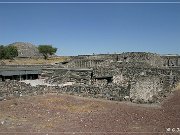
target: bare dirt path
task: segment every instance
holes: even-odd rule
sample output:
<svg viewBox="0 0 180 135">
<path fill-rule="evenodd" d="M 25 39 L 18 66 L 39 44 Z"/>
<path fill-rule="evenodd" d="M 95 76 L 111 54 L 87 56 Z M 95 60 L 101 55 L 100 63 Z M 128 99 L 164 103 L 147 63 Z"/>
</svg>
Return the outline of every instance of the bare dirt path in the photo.
<svg viewBox="0 0 180 135">
<path fill-rule="evenodd" d="M 54 134 L 63 134 L 92 135 L 96 135 L 133 134 L 149 134 L 180 134 L 180 91 L 176 91 L 171 97 L 164 101 L 161 106 L 154 105 L 138 105 L 131 103 L 121 102 L 117 102 L 95 99 L 87 98 L 83 98 L 75 96 L 65 95 L 58 95 L 52 94 L 33 96 L 22 97 L 17 99 L 13 99 L 0 102 L 0 134 L 17 134 L 21 135 L 28 134 L 39 134 L 47 135 Z"/>
</svg>

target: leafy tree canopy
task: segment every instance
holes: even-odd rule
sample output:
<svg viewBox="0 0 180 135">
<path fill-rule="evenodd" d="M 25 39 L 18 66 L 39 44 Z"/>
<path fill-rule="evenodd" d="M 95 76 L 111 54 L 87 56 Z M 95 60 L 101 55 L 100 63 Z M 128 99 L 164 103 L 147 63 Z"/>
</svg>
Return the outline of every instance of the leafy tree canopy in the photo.
<svg viewBox="0 0 180 135">
<path fill-rule="evenodd" d="M 18 56 L 18 52 L 16 47 L 14 46 L 12 46 L 8 45 L 10 46 L 5 46 L 1 45 L 0 48 L 0 59 L 13 59 L 13 58 Z"/>
<path fill-rule="evenodd" d="M 4 46 L 2 45 L 0 45 L 0 59 L 3 59 L 4 57 Z"/>
<path fill-rule="evenodd" d="M 45 60 L 46 59 L 48 58 L 48 55 L 52 55 L 56 53 L 57 49 L 57 48 L 52 47 L 52 45 L 39 45 L 38 48 L 39 52 L 43 54 Z"/>
</svg>

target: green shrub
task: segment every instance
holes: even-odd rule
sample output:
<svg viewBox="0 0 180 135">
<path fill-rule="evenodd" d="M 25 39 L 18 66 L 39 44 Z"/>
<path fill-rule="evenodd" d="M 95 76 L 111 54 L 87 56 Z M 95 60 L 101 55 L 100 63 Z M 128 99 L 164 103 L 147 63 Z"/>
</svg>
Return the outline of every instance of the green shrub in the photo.
<svg viewBox="0 0 180 135">
<path fill-rule="evenodd" d="M 1 45 L 0 48 L 0 59 L 13 59 L 13 58 L 18 56 L 18 52 L 16 47 L 14 46 L 12 46 L 8 45 L 10 46 L 5 46 Z"/>
</svg>

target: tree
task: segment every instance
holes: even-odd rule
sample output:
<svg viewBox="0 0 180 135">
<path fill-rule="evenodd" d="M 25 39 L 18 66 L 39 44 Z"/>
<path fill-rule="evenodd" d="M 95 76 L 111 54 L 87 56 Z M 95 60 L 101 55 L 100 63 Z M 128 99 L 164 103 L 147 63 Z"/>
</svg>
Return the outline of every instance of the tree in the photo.
<svg viewBox="0 0 180 135">
<path fill-rule="evenodd" d="M 18 56 L 18 51 L 16 47 L 14 46 L 8 45 L 10 46 L 5 46 L 4 49 L 4 54 L 3 58 L 8 59 L 13 59 L 13 58 Z"/>
<path fill-rule="evenodd" d="M 16 47 L 14 46 L 12 46 L 8 45 L 10 46 L 5 46 L 1 45 L 0 48 L 0 59 L 12 59 L 17 56 L 18 56 L 18 52 Z"/>
<path fill-rule="evenodd" d="M 2 44 L 0 47 L 0 59 L 3 59 L 4 57 L 4 46 Z"/>
<path fill-rule="evenodd" d="M 43 57 L 44 55 L 44 59 L 48 59 L 48 55 L 52 55 L 56 53 L 57 49 L 57 48 L 52 47 L 52 45 L 39 45 L 38 48 L 39 52 L 42 53 Z"/>
</svg>

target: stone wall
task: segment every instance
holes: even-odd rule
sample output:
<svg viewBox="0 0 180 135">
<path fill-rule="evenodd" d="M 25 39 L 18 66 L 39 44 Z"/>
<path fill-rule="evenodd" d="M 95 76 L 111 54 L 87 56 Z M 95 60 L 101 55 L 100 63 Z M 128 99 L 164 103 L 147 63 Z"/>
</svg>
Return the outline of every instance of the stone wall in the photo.
<svg viewBox="0 0 180 135">
<path fill-rule="evenodd" d="M 113 76 L 120 75 L 122 74 L 131 78 L 135 77 L 133 76 L 144 75 L 176 75 L 180 74 L 178 71 L 170 69 L 164 68 L 158 68 L 151 66 L 148 65 L 144 63 L 128 62 L 113 62 L 106 65 L 104 64 L 97 67 L 93 69 L 93 76 Z"/>
<path fill-rule="evenodd" d="M 80 68 L 87 68 L 94 67 L 100 64 L 105 61 L 108 62 L 115 62 L 119 61 L 124 62 L 137 62 L 146 63 L 151 66 L 160 67 L 164 66 L 163 65 L 163 60 L 160 56 L 160 55 L 152 53 L 140 52 L 126 52 L 128 53 L 114 54 L 107 54 L 89 55 L 84 55 L 73 57 L 71 57 L 71 61 L 68 63 L 66 67 Z"/>
<path fill-rule="evenodd" d="M 110 100 L 114 100 L 119 101 L 125 100 L 125 97 L 129 96 L 129 90 L 117 85 L 112 84 L 108 84 L 108 85 L 105 86 L 107 87 L 100 86 L 102 87 L 91 85 L 74 85 L 62 87 L 59 92 L 66 93 L 68 93 L 72 95 L 84 96 L 85 97 L 102 98 Z"/>
<path fill-rule="evenodd" d="M 68 68 L 90 68 L 95 67 L 102 62 L 103 62 L 103 60 L 93 59 L 77 59 L 72 61 L 65 66 Z"/>
<path fill-rule="evenodd" d="M 91 84 L 91 79 L 92 75 L 91 77 L 92 70 L 84 69 L 85 70 L 81 69 L 62 69 L 58 68 L 60 69 L 45 69 L 43 70 L 44 74 L 44 77 L 48 77 L 47 78 L 46 82 L 56 84 L 61 84 L 69 82 L 83 84 Z"/>
<path fill-rule="evenodd" d="M 68 70 L 64 74 L 62 70 L 56 71 L 49 80 L 57 80 L 53 82 L 59 83 L 68 82 L 75 82 L 75 85 L 67 87 L 71 87 L 69 88 L 64 87 L 69 90 L 74 87 L 76 89 L 81 89 L 81 86 L 77 86 L 76 84 L 81 85 L 86 84 L 82 87 L 86 90 L 87 87 L 91 86 L 91 88 L 95 87 L 95 89 L 100 89 L 101 93 L 97 92 L 100 96 L 107 98 L 106 96 L 113 98 L 111 99 L 120 100 L 117 98 L 121 97 L 121 100 L 126 97 L 130 97 L 131 101 L 136 102 L 157 102 L 161 100 L 161 98 L 172 90 L 180 80 L 179 75 L 180 77 L 180 71 L 176 70 L 165 67 L 162 66 L 162 59 L 159 55 L 150 53 L 124 53 L 120 55 L 116 54 L 111 55 L 81 56 L 80 59 L 76 58 L 73 62 L 80 62 L 81 66 L 77 66 L 76 64 L 71 64 L 74 66 L 74 70 L 78 68 L 91 67 L 86 63 L 93 60 L 101 60 L 101 62 L 97 64 L 92 66 L 92 71 L 86 71 L 81 73 L 78 71 Z M 126 94 L 122 94 L 122 92 L 120 89 L 126 90 Z M 117 92 L 119 92 L 121 96 L 118 96 Z M 116 93 L 117 95 L 111 94 Z M 112 81 L 108 80 L 112 79 Z M 98 95 L 93 95 L 96 96 Z"/>
<path fill-rule="evenodd" d="M 55 79 L 57 84 L 68 82 L 75 82 L 74 85 L 70 86 L 66 86 L 59 89 L 64 89 L 64 91 L 68 91 L 70 93 L 77 94 L 81 94 L 85 96 L 87 93 L 87 89 L 93 91 L 95 91 L 92 89 L 98 90 L 95 95 L 87 95 L 89 96 L 96 97 L 100 97 L 115 100 L 122 100 L 126 98 L 124 97 L 130 97 L 131 101 L 135 102 L 139 102 L 141 99 L 141 102 L 158 102 L 162 99 L 164 95 L 171 92 L 171 91 L 176 85 L 179 81 L 180 80 L 179 76 L 179 72 L 173 72 L 173 71 L 169 69 L 145 68 L 129 67 L 119 68 L 114 68 L 110 65 L 110 69 L 106 68 L 105 69 L 101 67 L 102 68 L 97 71 L 100 71 L 104 73 L 108 73 L 108 75 L 112 75 L 112 80 L 112 82 L 108 82 L 108 80 L 111 76 L 101 76 L 93 76 L 98 74 L 91 74 L 93 73 L 89 71 L 84 72 L 66 71 L 63 76 L 61 70 L 57 70 L 54 74 L 49 80 L 51 81 Z M 122 93 L 126 90 L 126 94 Z M 62 80 L 65 79 L 65 81 Z"/>
<path fill-rule="evenodd" d="M 22 83 L 24 82 L 12 81 L 8 80 L 5 82 L 1 82 L 0 85 L 0 100 L 2 100 L 14 98 L 18 98 L 22 96 L 33 95 L 38 95 L 48 93 L 66 93 L 74 95 L 89 97 L 99 98 L 103 98 L 111 100 L 116 100 L 120 101 L 123 100 L 126 95 L 129 95 L 129 91 L 128 91 L 122 87 L 116 85 L 110 84 L 111 85 L 106 85 L 106 87 L 102 87 L 91 85 L 82 85 L 78 84 L 65 86 L 60 87 L 58 86 L 53 86 L 49 87 L 41 85 L 35 87 L 28 84 Z"/>
<path fill-rule="evenodd" d="M 27 95 L 35 95 L 47 93 L 51 92 L 56 93 L 66 93 L 74 95 L 89 97 L 100 98 L 104 98 L 104 99 L 120 101 L 125 100 L 130 100 L 133 102 L 141 103 L 158 102 L 162 100 L 164 96 L 165 96 L 171 92 L 171 87 L 175 87 L 174 78 L 171 77 L 173 76 L 154 76 L 156 75 L 148 76 L 141 75 L 133 80 L 128 80 L 124 81 L 124 78 L 121 80 L 125 82 L 117 81 L 117 80 L 121 79 L 122 75 L 116 76 L 115 75 L 113 82 L 109 83 L 108 83 L 106 79 L 95 80 L 95 79 L 90 79 L 91 81 L 94 80 L 94 81 L 95 82 L 91 84 L 83 83 L 74 83 L 73 85 L 61 86 L 44 86 L 40 85 L 35 87 L 28 84 L 22 83 L 24 82 L 12 81 L 8 80 L 4 82 L 0 82 L 0 99 L 9 99 L 15 97 L 19 97 Z"/>
<path fill-rule="evenodd" d="M 163 88 L 163 84 L 161 84 L 161 79 L 159 77 L 155 76 L 141 76 L 140 78 L 136 78 L 136 82 L 131 82 L 131 84 L 130 97 L 133 102 L 153 102 L 154 99 L 155 101 L 154 97 L 158 97 L 158 93 L 163 91 L 164 90 Z"/>
<path fill-rule="evenodd" d="M 176 55 L 178 56 L 172 56 L 174 55 L 170 56 L 172 55 L 168 56 L 161 56 L 163 60 L 163 65 L 167 67 L 175 67 L 179 66 L 180 68 L 180 56 Z"/>
<path fill-rule="evenodd" d="M 14 81 L 10 80 L 6 80 L 5 82 L 0 82 L 0 100 L 6 99 L 10 99 L 15 97 L 16 98 L 23 96 L 30 95 L 36 95 L 43 94 L 49 92 L 50 92 L 56 87 L 52 88 L 54 87 L 49 87 L 41 85 L 40 87 L 40 85 L 35 87 L 30 85 L 31 84 L 26 84 L 26 83 L 13 80 Z"/>
<path fill-rule="evenodd" d="M 133 62 L 141 62 L 149 64 L 151 66 L 158 67 L 162 67 L 163 65 L 163 61 L 161 57 L 160 56 L 160 55 L 154 53 L 138 52 L 126 52 L 128 53 L 123 53 L 119 55 L 118 56 L 118 61 Z"/>
</svg>

